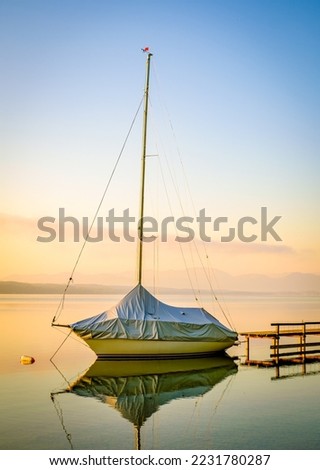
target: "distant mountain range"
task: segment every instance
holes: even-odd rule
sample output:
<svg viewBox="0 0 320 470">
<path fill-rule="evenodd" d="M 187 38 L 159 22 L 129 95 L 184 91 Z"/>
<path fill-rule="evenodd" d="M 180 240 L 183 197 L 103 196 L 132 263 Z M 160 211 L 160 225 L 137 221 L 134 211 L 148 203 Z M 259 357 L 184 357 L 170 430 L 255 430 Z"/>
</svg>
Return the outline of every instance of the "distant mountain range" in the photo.
<svg viewBox="0 0 320 470">
<path fill-rule="evenodd" d="M 66 285 L 51 283 L 32 283 L 9 281 L 0 281 L 0 294 L 63 294 Z M 79 284 L 77 285 L 70 285 L 68 292 L 70 294 L 120 294 L 129 291 L 124 286 L 109 286 L 94 284 Z"/>
<path fill-rule="evenodd" d="M 215 271 L 215 279 L 219 281 L 219 288 L 215 285 L 215 292 L 250 293 L 260 294 L 267 293 L 294 293 L 320 295 L 320 275 L 308 273 L 291 273 L 275 277 L 257 274 L 238 275 L 234 276 L 222 271 Z M 5 280 L 0 282 L 0 294 L 62 294 L 66 286 L 60 282 L 25 282 L 19 281 Z M 114 279 L 114 283 L 106 285 L 101 283 L 83 282 L 71 284 L 67 293 L 74 294 L 123 294 L 129 291 L 133 286 L 130 282 L 125 281 L 126 285 L 119 281 L 119 279 Z M 177 271 L 168 271 L 165 277 L 167 285 L 172 287 L 163 287 L 158 289 L 159 292 L 168 293 L 192 293 L 192 289 L 186 289 Z M 200 289 L 204 291 L 207 289 Z"/>
<path fill-rule="evenodd" d="M 308 273 L 290 273 L 273 277 L 260 274 L 251 274 L 232 276 L 223 272 L 219 272 L 218 277 L 220 286 L 224 286 L 228 290 L 238 291 L 257 292 L 266 293 L 264 292 L 283 293 L 307 293 L 320 294 L 320 275 Z"/>
</svg>

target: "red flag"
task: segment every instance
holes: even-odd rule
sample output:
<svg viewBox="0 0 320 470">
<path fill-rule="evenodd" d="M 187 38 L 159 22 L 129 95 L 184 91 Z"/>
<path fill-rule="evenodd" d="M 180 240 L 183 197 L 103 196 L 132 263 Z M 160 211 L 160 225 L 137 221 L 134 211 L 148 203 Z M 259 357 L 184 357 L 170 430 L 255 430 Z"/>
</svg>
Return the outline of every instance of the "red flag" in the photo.
<svg viewBox="0 0 320 470">
<path fill-rule="evenodd" d="M 148 52 L 149 51 L 149 47 L 144 47 L 146 48 L 142 48 L 143 53 L 144 52 Z"/>
</svg>

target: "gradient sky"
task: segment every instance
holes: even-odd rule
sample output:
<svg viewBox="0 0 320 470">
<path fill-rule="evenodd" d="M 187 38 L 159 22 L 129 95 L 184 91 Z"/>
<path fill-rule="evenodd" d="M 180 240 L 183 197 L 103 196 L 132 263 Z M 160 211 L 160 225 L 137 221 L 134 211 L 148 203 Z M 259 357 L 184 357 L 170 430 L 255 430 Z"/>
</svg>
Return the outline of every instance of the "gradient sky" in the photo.
<svg viewBox="0 0 320 470">
<path fill-rule="evenodd" d="M 290 272 L 320 273 L 320 224 L 319 220 L 320 178 L 320 2 L 316 0 L 217 0 L 175 1 L 84 0 L 46 1 L 2 0 L 0 7 L 1 86 L 0 90 L 1 254 L 0 279 L 31 279 L 35 275 L 53 275 L 71 271 L 81 245 L 69 239 L 65 242 L 38 243 L 37 219 L 46 216 L 58 217 L 58 207 L 64 207 L 67 214 L 79 218 L 92 217 L 142 96 L 144 83 L 145 59 L 140 47 L 149 46 L 153 53 L 151 76 L 150 142 L 149 151 L 160 155 L 150 160 L 148 191 L 152 185 L 153 202 L 161 184 L 159 157 L 165 169 L 167 159 L 172 162 L 177 179 L 182 180 L 181 157 L 196 210 L 203 208 L 213 218 L 226 215 L 234 225 L 240 217 L 248 216 L 260 218 L 260 207 L 267 207 L 271 219 L 277 215 L 283 216 L 276 227 L 283 242 L 240 242 L 207 244 L 206 248 L 216 268 L 233 274 L 262 273 L 273 275 Z M 104 217 L 112 206 L 120 211 L 130 207 L 136 216 L 139 184 L 141 121 L 141 113 L 101 212 Z M 135 247 L 131 244 L 104 243 L 87 246 L 84 260 L 79 269 L 82 273 L 118 273 L 135 268 Z M 161 259 L 163 269 L 179 269 L 177 243 L 169 242 Z M 163 196 L 158 194 L 157 210 L 161 217 L 171 214 Z M 185 214 L 195 216 L 192 206 L 180 192 L 186 204 Z"/>
</svg>

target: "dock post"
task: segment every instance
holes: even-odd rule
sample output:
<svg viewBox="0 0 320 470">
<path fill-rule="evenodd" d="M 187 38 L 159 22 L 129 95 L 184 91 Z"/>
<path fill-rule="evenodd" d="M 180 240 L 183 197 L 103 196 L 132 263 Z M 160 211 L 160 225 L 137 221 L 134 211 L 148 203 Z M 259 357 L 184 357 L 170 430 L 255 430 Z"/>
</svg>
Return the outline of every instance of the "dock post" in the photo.
<svg viewBox="0 0 320 470">
<path fill-rule="evenodd" d="M 249 344 L 250 339 L 250 335 L 247 335 L 246 338 L 246 363 L 249 363 L 250 347 L 250 342 Z"/>
<path fill-rule="evenodd" d="M 276 326 L 276 336 L 274 338 L 274 344 L 276 357 L 275 358 L 276 365 L 280 364 L 279 363 L 279 344 L 280 330 L 280 326 L 278 323 Z"/>
<path fill-rule="evenodd" d="M 303 344 L 302 342 L 303 350 L 303 355 L 302 360 L 303 358 L 303 363 L 307 362 L 306 361 L 306 324 L 304 321 L 303 326 L 303 334 L 302 338 Z"/>
</svg>

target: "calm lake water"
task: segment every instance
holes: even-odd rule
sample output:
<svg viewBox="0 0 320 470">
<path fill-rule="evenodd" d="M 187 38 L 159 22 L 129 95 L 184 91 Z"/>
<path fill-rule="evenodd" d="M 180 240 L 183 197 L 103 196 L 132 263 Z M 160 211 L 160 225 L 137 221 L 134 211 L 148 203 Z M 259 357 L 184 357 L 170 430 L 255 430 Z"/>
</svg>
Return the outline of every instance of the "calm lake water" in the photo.
<svg viewBox="0 0 320 470">
<path fill-rule="evenodd" d="M 320 363 L 308 364 L 304 372 L 301 365 L 281 367 L 280 378 L 276 379 L 275 369 L 243 366 L 244 344 L 229 350 L 229 355 L 240 359 L 209 358 L 196 360 L 129 362 L 95 361 L 95 356 L 86 346 L 70 337 L 61 345 L 66 336 L 61 330 L 51 328 L 51 320 L 61 299 L 57 295 L 1 295 L 0 306 L 2 331 L 0 372 L 1 386 L 1 402 L 0 449 L 124 449 L 129 450 L 137 448 L 158 450 L 163 449 L 241 449 L 320 449 Z M 228 310 L 238 331 L 246 331 L 269 328 L 272 321 L 320 321 L 320 297 L 277 296 L 273 297 L 239 295 L 225 298 Z M 70 296 L 60 320 L 65 323 L 99 313 L 115 303 L 120 296 Z M 264 359 L 269 357 L 270 340 L 256 340 L 252 346 L 252 358 Z M 161 296 L 163 300 L 176 305 L 186 304 L 186 298 L 175 296 Z M 20 364 L 20 355 L 29 355 L 35 358 L 35 364 L 24 366 Z M 216 314 L 225 324 L 224 317 Z M 193 305 L 190 298 L 187 303 Z M 50 360 L 60 346 L 56 355 Z"/>
</svg>

